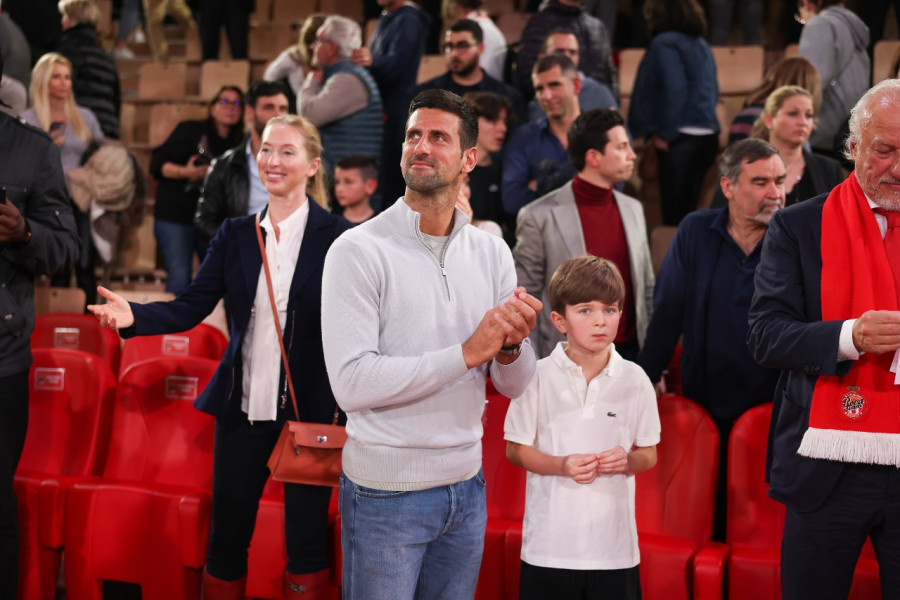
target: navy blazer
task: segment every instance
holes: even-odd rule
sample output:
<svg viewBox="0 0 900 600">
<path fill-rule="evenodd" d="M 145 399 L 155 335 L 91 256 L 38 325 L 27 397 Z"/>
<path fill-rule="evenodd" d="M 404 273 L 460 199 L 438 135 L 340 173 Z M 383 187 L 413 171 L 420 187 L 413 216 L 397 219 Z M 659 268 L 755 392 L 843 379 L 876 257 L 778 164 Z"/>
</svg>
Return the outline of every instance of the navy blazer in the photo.
<svg viewBox="0 0 900 600">
<path fill-rule="evenodd" d="M 123 337 L 186 331 L 201 322 L 224 295 L 228 308 L 230 339 L 225 354 L 209 383 L 195 401 L 196 408 L 222 419 L 226 426 L 233 425 L 241 418 L 242 376 L 242 345 L 249 322 L 262 266 L 262 261 L 256 237 L 255 215 L 226 219 L 211 242 L 206 257 L 187 291 L 172 301 L 131 305 L 135 320 L 134 327 L 120 331 Z M 351 225 L 347 221 L 330 213 L 309 199 L 310 210 L 291 287 L 284 330 L 284 341 L 296 393 L 301 421 L 330 422 L 336 405 L 326 372 L 321 337 L 321 282 L 325 256 L 333 241 Z M 288 402 L 287 411 L 279 410 L 279 422 L 286 417 L 293 419 L 293 410 Z M 280 354 L 273 341 L 272 359 L 280 361 Z M 267 304 L 260 310 L 271 310 Z"/>
<path fill-rule="evenodd" d="M 825 501 L 841 473 L 844 463 L 800 456 L 796 452 L 808 427 L 812 396 L 818 375 L 844 376 L 850 369 L 853 361 L 837 361 L 841 321 L 822 322 L 820 281 L 822 265 L 820 250 L 822 209 L 828 193 L 775 212 L 764 240 L 761 261 L 755 276 L 755 291 L 749 313 L 748 345 L 752 355 L 763 366 L 783 370 L 775 391 L 773 415 L 769 433 L 768 472 L 771 497 L 799 511 L 813 510 Z"/>
</svg>

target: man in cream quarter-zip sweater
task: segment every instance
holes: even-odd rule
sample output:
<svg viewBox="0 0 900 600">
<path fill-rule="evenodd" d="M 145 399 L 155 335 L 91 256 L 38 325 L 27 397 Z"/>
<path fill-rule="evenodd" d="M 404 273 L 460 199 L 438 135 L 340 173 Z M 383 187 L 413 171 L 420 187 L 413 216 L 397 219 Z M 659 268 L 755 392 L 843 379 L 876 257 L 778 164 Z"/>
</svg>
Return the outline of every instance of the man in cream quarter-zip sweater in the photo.
<svg viewBox="0 0 900 600">
<path fill-rule="evenodd" d="M 348 416 L 340 494 L 344 599 L 472 599 L 480 566 L 486 517 L 484 479 L 481 470 L 481 420 L 488 374 L 501 394 L 520 395 L 535 371 L 535 357 L 528 338 L 542 303 L 517 286 L 512 256 L 502 240 L 468 226 L 466 217 L 455 205 L 462 179 L 476 164 L 477 117 L 459 96 L 437 88 L 417 95 L 410 108 L 401 163 L 407 194 L 378 217 L 344 234 L 332 247 L 325 261 L 322 322 L 326 365 L 336 399 Z"/>
</svg>

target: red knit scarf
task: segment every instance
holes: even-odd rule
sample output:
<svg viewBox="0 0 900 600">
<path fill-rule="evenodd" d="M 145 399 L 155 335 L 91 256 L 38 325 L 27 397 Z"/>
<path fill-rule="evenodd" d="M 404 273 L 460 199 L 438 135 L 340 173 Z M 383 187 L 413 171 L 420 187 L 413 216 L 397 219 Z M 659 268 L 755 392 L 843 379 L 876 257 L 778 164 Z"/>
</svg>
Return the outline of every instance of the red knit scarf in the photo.
<svg viewBox="0 0 900 600">
<path fill-rule="evenodd" d="M 814 389 L 809 426 L 798 451 L 803 456 L 849 462 L 900 466 L 900 386 L 894 385 L 894 375 L 889 371 L 894 353 L 863 354 L 844 377 L 819 375 Z M 823 206 L 821 248 L 822 263 L 821 280 L 822 321 L 846 320 L 858 317 L 867 310 L 898 310 L 898 301 L 891 269 L 876 220 L 854 173 L 832 191 Z"/>
</svg>

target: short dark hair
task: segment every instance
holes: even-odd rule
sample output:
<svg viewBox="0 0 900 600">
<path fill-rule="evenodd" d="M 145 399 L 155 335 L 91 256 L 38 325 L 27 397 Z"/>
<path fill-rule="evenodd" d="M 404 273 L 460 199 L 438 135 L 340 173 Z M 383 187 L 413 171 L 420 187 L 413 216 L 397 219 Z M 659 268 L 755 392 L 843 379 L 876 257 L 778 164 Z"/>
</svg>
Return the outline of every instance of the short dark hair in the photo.
<svg viewBox="0 0 900 600">
<path fill-rule="evenodd" d="M 476 146 L 478 135 L 478 121 L 474 111 L 470 105 L 458 95 L 442 89 L 431 89 L 420 92 L 412 101 L 409 108 L 407 120 L 407 126 L 409 117 L 418 109 L 433 109 L 451 113 L 459 118 L 459 134 L 461 151 Z"/>
<path fill-rule="evenodd" d="M 541 51 L 546 52 L 548 43 L 550 38 L 555 35 L 569 35 L 575 37 L 576 41 L 578 44 L 580 51 L 581 47 L 581 43 L 577 36 L 572 30 L 564 27 L 557 27 L 548 32 L 544 38 L 541 44 Z"/>
<path fill-rule="evenodd" d="M 703 7 L 695 0 L 646 0 L 643 9 L 643 15 L 646 21 L 648 34 L 652 37 L 659 33 L 666 31 L 678 31 L 691 36 L 701 36 L 705 35 L 707 24 Z"/>
<path fill-rule="evenodd" d="M 469 19 L 460 19 L 451 24 L 448 28 L 447 31 L 455 33 L 470 32 L 477 45 L 483 43 L 484 36 L 482 27 L 476 21 Z"/>
<path fill-rule="evenodd" d="M 532 70 L 533 75 L 539 74 L 550 70 L 558 66 L 564 76 L 571 78 L 577 75 L 577 69 L 573 61 L 566 56 L 561 54 L 547 54 L 536 61 Z"/>
<path fill-rule="evenodd" d="M 505 111 L 505 121 L 508 125 L 514 123 L 516 117 L 511 103 L 508 98 L 499 94 L 491 92 L 468 92 L 463 97 L 472 108 L 475 113 L 477 118 L 484 118 L 492 122 L 499 120 L 501 111 Z"/>
<path fill-rule="evenodd" d="M 719 161 L 719 175 L 735 182 L 739 177 L 745 163 L 750 164 L 779 154 L 777 149 L 766 141 L 756 138 L 746 138 L 729 145 L 722 154 Z"/>
<path fill-rule="evenodd" d="M 358 169 L 364 181 L 373 179 L 377 179 L 377 165 L 375 161 L 372 157 L 365 155 L 349 155 L 339 160 L 336 164 L 336 169 Z"/>
<path fill-rule="evenodd" d="M 597 108 L 580 114 L 572 124 L 567 133 L 569 160 L 577 172 L 581 172 L 585 167 L 585 156 L 588 151 L 593 149 L 603 153 L 609 141 L 608 131 L 617 126 L 624 126 L 624 120 L 618 111 L 605 108 Z"/>
<path fill-rule="evenodd" d="M 615 304 L 622 310 L 626 292 L 624 281 L 619 270 L 612 261 L 589 254 L 583 254 L 564 261 L 553 274 L 548 287 L 548 294 L 551 310 L 563 315 L 567 306 L 596 301 L 609 305 Z"/>
<path fill-rule="evenodd" d="M 246 105 L 255 109 L 257 102 L 260 97 L 268 97 L 283 94 L 285 97 L 290 98 L 289 90 L 286 84 L 281 81 L 261 81 L 253 82 L 249 88 L 245 96 Z"/>
<path fill-rule="evenodd" d="M 467 9 L 470 11 L 480 9 L 484 4 L 483 0 L 444 0 L 449 4 L 455 4 Z"/>
</svg>

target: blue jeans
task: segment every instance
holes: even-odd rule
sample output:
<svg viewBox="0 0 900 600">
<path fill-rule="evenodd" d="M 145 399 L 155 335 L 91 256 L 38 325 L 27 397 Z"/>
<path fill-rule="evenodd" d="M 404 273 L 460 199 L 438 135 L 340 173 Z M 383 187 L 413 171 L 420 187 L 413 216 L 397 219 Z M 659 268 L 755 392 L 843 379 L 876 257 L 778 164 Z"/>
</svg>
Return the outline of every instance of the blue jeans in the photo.
<svg viewBox="0 0 900 600">
<path fill-rule="evenodd" d="M 487 519 L 484 475 L 480 470 L 477 475 L 465 481 L 446 486 L 411 492 L 377 490 L 357 485 L 342 475 L 340 485 L 341 540 L 343 553 L 343 600 L 403 600 L 407 599 L 440 600 L 470 600 L 474 597 L 483 550 L 485 528 Z"/>
<path fill-rule="evenodd" d="M 205 256 L 207 246 L 198 239 L 192 224 L 185 224 L 160 220 L 156 220 L 154 224 L 154 234 L 158 245 L 162 252 L 167 272 L 166 291 L 178 296 L 186 290 L 191 280 L 193 261 L 193 255 L 196 251 L 201 263 Z"/>
<path fill-rule="evenodd" d="M 141 0 L 123 0 L 117 37 L 118 40 L 126 40 L 134 28 L 143 23 L 143 8 Z"/>
</svg>

